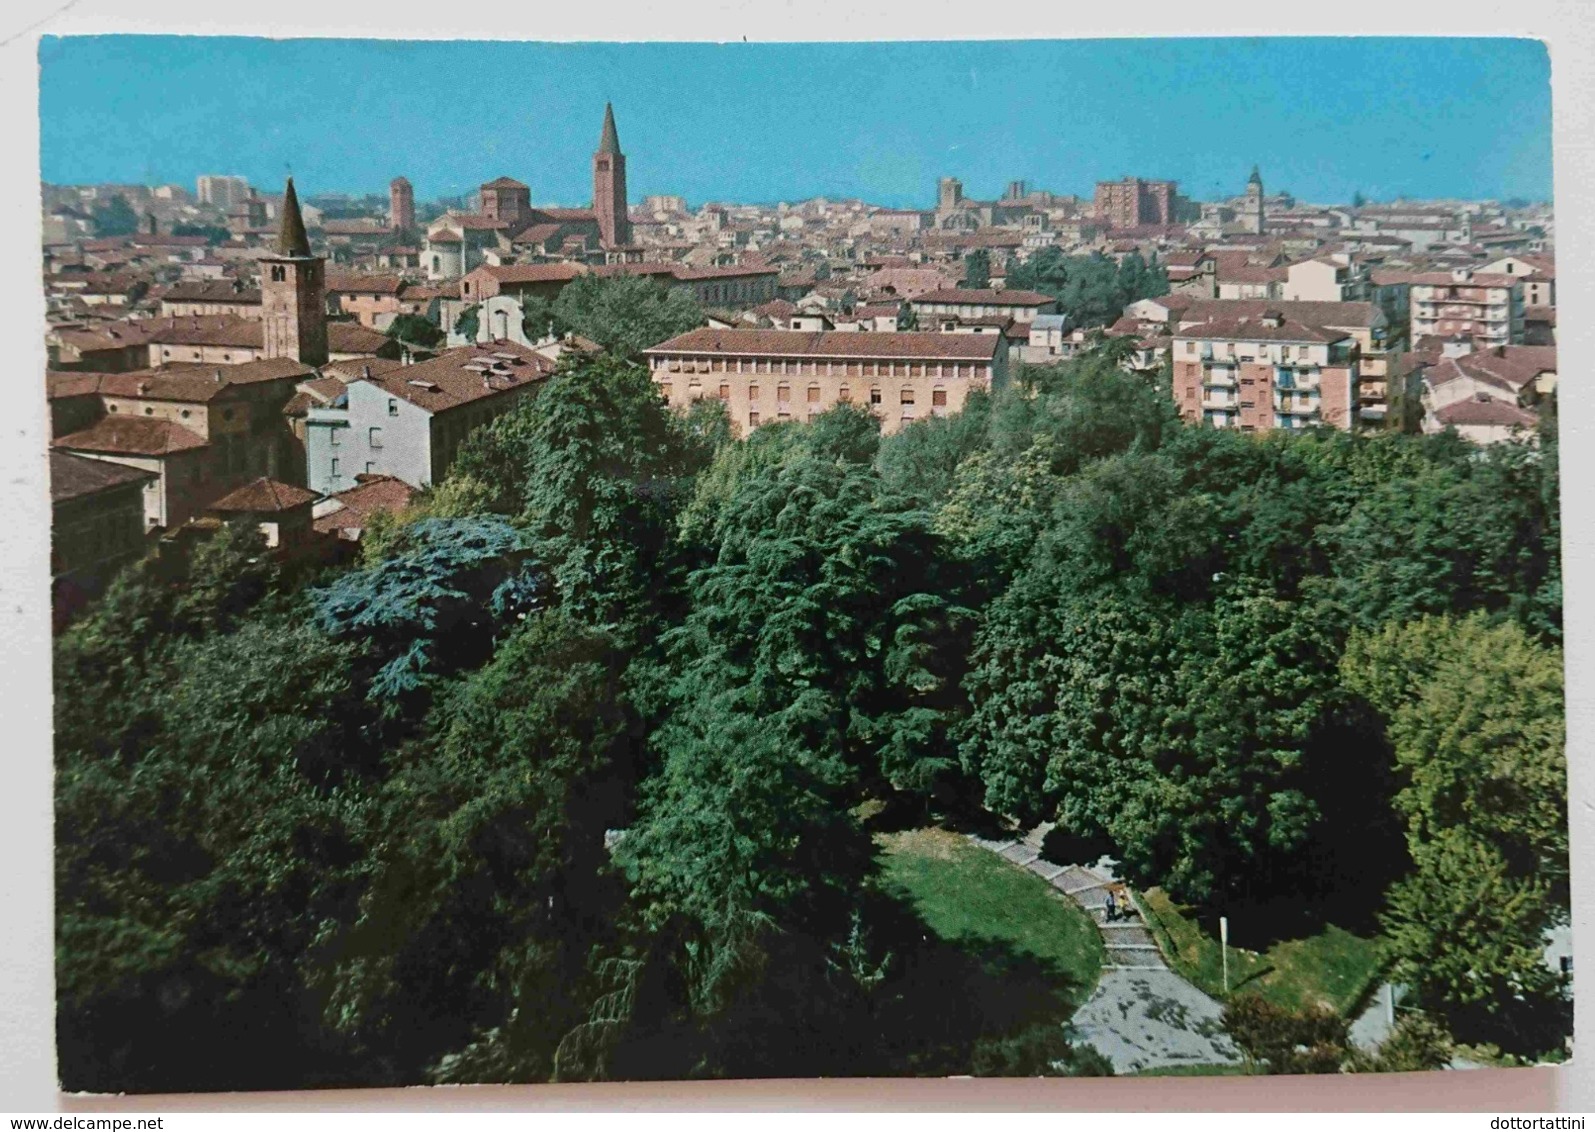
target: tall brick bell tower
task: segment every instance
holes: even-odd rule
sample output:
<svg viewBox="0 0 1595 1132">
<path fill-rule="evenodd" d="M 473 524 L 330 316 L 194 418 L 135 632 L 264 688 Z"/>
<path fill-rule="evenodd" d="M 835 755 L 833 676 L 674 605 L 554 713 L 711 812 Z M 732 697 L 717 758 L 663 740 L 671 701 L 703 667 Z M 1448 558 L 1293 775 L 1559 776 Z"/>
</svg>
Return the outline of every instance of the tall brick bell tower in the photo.
<svg viewBox="0 0 1595 1132">
<path fill-rule="evenodd" d="M 600 142 L 593 161 L 593 198 L 603 246 L 607 249 L 630 245 L 633 239 L 629 221 L 625 169 L 625 158 L 620 149 L 611 104 L 607 103 Z"/>
<path fill-rule="evenodd" d="M 286 182 L 279 235 L 273 254 L 261 258 L 264 354 L 267 358 L 288 357 L 314 367 L 328 362 L 328 344 L 326 320 L 324 258 L 313 256 L 291 176 Z"/>
</svg>

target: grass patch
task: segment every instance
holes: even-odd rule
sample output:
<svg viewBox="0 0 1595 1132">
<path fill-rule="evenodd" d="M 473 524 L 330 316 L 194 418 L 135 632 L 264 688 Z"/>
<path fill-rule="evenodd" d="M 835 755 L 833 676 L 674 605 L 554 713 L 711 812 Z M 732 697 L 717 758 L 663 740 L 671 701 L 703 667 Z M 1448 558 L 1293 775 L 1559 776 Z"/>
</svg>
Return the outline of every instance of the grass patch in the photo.
<svg viewBox="0 0 1595 1132">
<path fill-rule="evenodd" d="M 1086 915 L 1041 878 L 954 833 L 936 828 L 878 835 L 885 881 L 909 902 L 920 919 L 941 940 L 975 954 L 997 952 L 1030 959 L 1052 982 L 1058 994 L 1076 1008 L 1093 990 L 1105 959 L 1100 934 Z"/>
<path fill-rule="evenodd" d="M 1232 946 L 1229 951 L 1230 991 L 1254 991 L 1275 1004 L 1296 1010 L 1311 1005 L 1324 1005 L 1344 1015 L 1356 1009 L 1383 972 L 1383 956 L 1378 940 L 1362 937 L 1330 924 L 1310 937 L 1277 942 L 1261 954 Z M 1223 999 L 1222 957 L 1218 938 L 1205 932 L 1187 908 L 1174 904 L 1162 890 L 1155 887 L 1140 894 L 1141 904 L 1155 937 L 1170 964 L 1189 981 L 1216 998 Z"/>
</svg>

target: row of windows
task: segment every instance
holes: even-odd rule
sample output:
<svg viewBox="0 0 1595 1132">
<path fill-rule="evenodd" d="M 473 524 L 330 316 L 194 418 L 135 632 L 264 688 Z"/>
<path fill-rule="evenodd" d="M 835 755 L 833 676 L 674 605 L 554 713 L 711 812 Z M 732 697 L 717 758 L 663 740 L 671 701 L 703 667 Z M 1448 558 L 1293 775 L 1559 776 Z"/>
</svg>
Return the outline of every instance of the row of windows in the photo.
<svg viewBox="0 0 1595 1132">
<path fill-rule="evenodd" d="M 761 413 L 757 410 L 750 410 L 748 414 L 748 424 L 750 428 L 757 428 L 761 422 Z M 911 403 L 904 406 L 901 412 L 900 419 L 906 422 L 916 419 Z M 776 414 L 775 421 L 788 421 L 792 419 L 792 414 L 783 408 Z M 821 410 L 812 406 L 808 411 L 808 419 L 813 420 Z M 938 416 L 944 415 L 944 410 L 934 408 L 931 415 Z M 880 405 L 878 401 L 872 404 Z"/>
<path fill-rule="evenodd" d="M 724 373 L 904 377 L 977 377 L 986 373 L 987 366 L 977 363 L 966 363 L 871 361 L 850 362 L 756 358 L 723 358 L 668 359 L 655 357 L 652 361 L 653 370 L 677 373 Z"/>
<path fill-rule="evenodd" d="M 818 385 L 807 387 L 805 400 L 810 404 L 819 404 L 822 400 L 822 389 Z M 899 404 L 910 405 L 915 404 L 916 390 L 911 387 L 903 387 L 900 391 Z M 947 391 L 943 388 L 936 388 L 931 391 L 931 404 L 944 407 L 947 403 Z M 785 384 L 777 387 L 776 398 L 778 404 L 791 403 L 791 388 Z M 718 388 L 717 397 L 724 402 L 731 399 L 731 385 L 722 383 Z M 658 383 L 656 387 L 662 397 L 668 400 L 673 394 L 673 386 L 669 383 Z M 869 392 L 870 404 L 881 404 L 883 400 L 882 390 L 878 387 L 872 387 Z M 849 402 L 852 398 L 850 386 L 842 385 L 838 391 L 838 402 Z M 749 384 L 747 394 L 749 400 L 759 400 L 761 393 L 761 386 Z M 689 393 L 701 391 L 701 387 L 695 384 L 689 387 Z"/>
<path fill-rule="evenodd" d="M 1281 358 L 1288 359 L 1294 357 L 1300 360 L 1308 360 L 1312 355 L 1313 346 L 1299 345 L 1293 348 L 1289 345 L 1281 345 L 1280 350 Z M 1258 353 L 1267 354 L 1266 348 L 1260 345 L 1242 344 L 1242 348 L 1249 349 L 1251 353 L 1238 355 L 1240 361 L 1254 361 Z M 1186 341 L 1186 353 L 1194 355 L 1202 343 L 1195 340 Z M 1228 343 L 1223 353 L 1231 358 L 1237 356 L 1237 343 Z M 1218 352 L 1214 346 L 1213 352 Z"/>
<path fill-rule="evenodd" d="M 330 463 L 330 475 L 332 479 L 337 479 L 341 478 L 342 474 L 341 470 L 342 462 L 339 457 L 332 457 Z M 364 464 L 364 472 L 369 474 L 376 472 L 376 463 L 369 461 Z"/>
<path fill-rule="evenodd" d="M 203 351 L 200 347 L 192 350 L 192 360 L 199 361 L 203 361 Z M 162 347 L 162 355 L 164 359 L 168 359 L 172 358 L 173 354 L 172 348 L 168 347 Z M 230 362 L 232 357 L 230 352 L 224 352 L 221 356 L 224 362 Z M 242 360 L 258 360 L 252 352 L 248 357 Z"/>
<path fill-rule="evenodd" d="M 232 420 L 234 415 L 234 409 L 228 408 L 221 411 L 222 420 Z M 117 402 L 108 403 L 108 413 L 120 413 L 120 406 Z M 190 409 L 179 409 L 179 418 L 188 420 L 192 415 Z M 143 415 L 152 417 L 155 413 L 153 406 L 144 406 Z"/>
</svg>

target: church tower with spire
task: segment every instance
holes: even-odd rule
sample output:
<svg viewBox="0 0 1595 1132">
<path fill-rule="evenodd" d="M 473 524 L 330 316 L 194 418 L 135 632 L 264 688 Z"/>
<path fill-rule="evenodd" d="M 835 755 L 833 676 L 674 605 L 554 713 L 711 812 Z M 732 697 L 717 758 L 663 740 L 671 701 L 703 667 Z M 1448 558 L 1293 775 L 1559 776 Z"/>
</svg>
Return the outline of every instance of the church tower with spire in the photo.
<svg viewBox="0 0 1595 1132">
<path fill-rule="evenodd" d="M 287 180 L 283 201 L 279 236 L 271 254 L 261 259 L 264 354 L 267 358 L 288 357 L 312 366 L 325 365 L 329 358 L 326 320 L 324 258 L 312 255 L 292 177 Z"/>
<path fill-rule="evenodd" d="M 1243 212 L 1243 219 L 1247 233 L 1263 235 L 1265 225 L 1264 190 L 1258 167 L 1255 164 L 1247 184 Z"/>
<path fill-rule="evenodd" d="M 593 160 L 593 206 L 598 220 L 601 242 L 606 249 L 631 245 L 632 233 L 629 220 L 624 156 L 620 149 L 611 103 L 607 103 L 600 142 Z"/>
</svg>

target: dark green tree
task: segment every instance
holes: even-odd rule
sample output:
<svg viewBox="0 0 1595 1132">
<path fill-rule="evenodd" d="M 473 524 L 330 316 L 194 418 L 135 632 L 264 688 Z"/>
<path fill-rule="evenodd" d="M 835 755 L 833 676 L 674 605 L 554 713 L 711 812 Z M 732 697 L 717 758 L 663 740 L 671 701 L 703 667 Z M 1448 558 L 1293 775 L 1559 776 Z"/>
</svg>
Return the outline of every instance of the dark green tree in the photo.
<svg viewBox="0 0 1595 1132">
<path fill-rule="evenodd" d="M 562 290 L 550 309 L 557 332 L 573 331 L 594 341 L 619 358 L 632 359 L 642 350 L 703 324 L 702 309 L 686 288 L 668 288 L 647 277 L 631 275 L 605 276 L 589 274 L 577 277 Z M 529 312 L 528 323 L 534 313 L 541 319 L 541 312 Z M 547 331 L 540 327 L 538 336 Z"/>
<path fill-rule="evenodd" d="M 361 841 L 372 770 L 360 734 L 366 714 L 350 678 L 355 653 L 319 634 L 302 611 L 252 619 L 234 631 L 173 642 L 143 695 L 136 732 L 118 753 L 63 742 L 57 749 L 57 976 L 61 1070 L 64 1087 L 96 1091 L 239 1089 L 336 1082 L 357 1071 L 355 1051 L 318 1027 L 319 1004 L 304 979 L 322 931 L 350 911 L 362 887 Z"/>
<path fill-rule="evenodd" d="M 963 286 L 974 289 L 984 289 L 990 285 L 991 271 L 990 253 L 987 249 L 979 248 L 967 252 L 963 258 L 964 272 Z"/>
<path fill-rule="evenodd" d="M 438 326 L 423 316 L 412 314 L 401 314 L 396 317 L 386 330 L 388 336 L 407 343 L 430 349 L 436 347 L 444 341 L 446 335 Z"/>
<path fill-rule="evenodd" d="M 608 636 L 555 610 L 533 614 L 509 635 L 489 663 L 440 693 L 422 738 L 397 750 L 373 814 L 370 887 L 352 924 L 328 949 L 328 1015 L 339 1029 L 396 1059 L 406 1080 L 423 1074 L 444 1081 L 542 1081 L 551 1077 L 553 1051 L 562 1035 L 586 1016 L 585 971 L 589 949 L 605 937 L 622 893 L 605 872 L 604 830 L 623 826 L 637 729 L 620 687 L 625 660 Z"/>
<path fill-rule="evenodd" d="M 102 237 L 110 237 L 135 234 L 139 229 L 139 216 L 122 194 L 114 194 L 104 206 L 95 208 L 93 215 L 96 233 Z"/>
<path fill-rule="evenodd" d="M 464 446 L 449 478 L 475 481 L 491 510 L 514 518 L 551 574 L 562 605 L 597 623 L 625 623 L 638 634 L 672 590 L 672 537 L 676 513 L 690 489 L 691 477 L 708 463 L 723 436 L 700 419 L 674 415 L 664 406 L 644 367 L 613 356 L 569 353 L 541 391 L 475 434 Z"/>
</svg>

